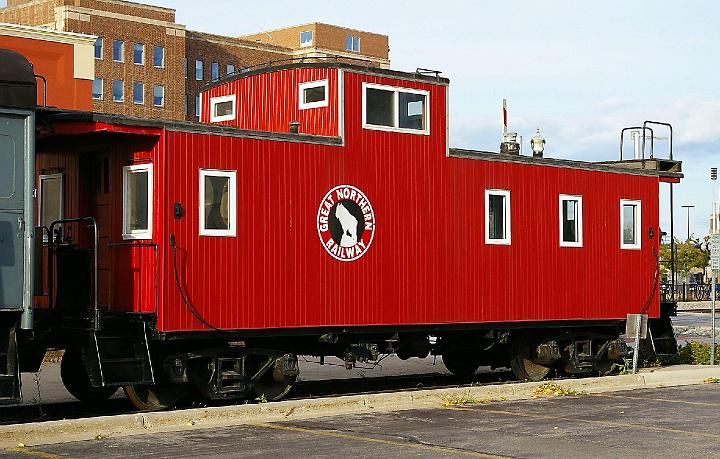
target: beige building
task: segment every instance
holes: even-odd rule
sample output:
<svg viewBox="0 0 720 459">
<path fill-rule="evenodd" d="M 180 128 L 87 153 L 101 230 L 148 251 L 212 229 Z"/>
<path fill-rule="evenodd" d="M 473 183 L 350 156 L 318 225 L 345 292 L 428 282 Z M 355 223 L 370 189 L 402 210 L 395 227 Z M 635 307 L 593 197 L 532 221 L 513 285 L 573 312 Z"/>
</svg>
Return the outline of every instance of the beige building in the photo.
<svg viewBox="0 0 720 459">
<path fill-rule="evenodd" d="M 334 56 L 359 60 L 368 65 L 388 67 L 388 37 L 336 26 L 321 24 L 310 24 L 240 37 L 227 37 L 189 30 L 176 22 L 174 9 L 117 0 L 7 0 L 7 7 L 0 9 L 0 22 L 43 27 L 60 31 L 93 35 L 98 37 L 94 47 L 95 77 L 93 84 L 93 111 L 151 118 L 195 120 L 198 113 L 196 101 L 200 89 L 209 82 L 222 76 L 268 62 L 297 58 Z"/>
</svg>

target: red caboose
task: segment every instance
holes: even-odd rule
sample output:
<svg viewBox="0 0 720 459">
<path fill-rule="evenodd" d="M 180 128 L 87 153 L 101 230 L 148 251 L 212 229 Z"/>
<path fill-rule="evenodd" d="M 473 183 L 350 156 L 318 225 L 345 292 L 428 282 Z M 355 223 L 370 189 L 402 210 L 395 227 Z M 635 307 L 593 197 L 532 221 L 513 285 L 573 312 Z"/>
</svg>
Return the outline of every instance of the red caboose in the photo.
<svg viewBox="0 0 720 459">
<path fill-rule="evenodd" d="M 659 270 L 659 184 L 681 178 L 678 161 L 625 161 L 603 164 L 451 149 L 448 144 L 448 80 L 435 75 L 396 72 L 337 62 L 314 62 L 262 68 L 225 77 L 202 93 L 201 124 L 162 122 L 77 112 L 42 111 L 36 158 L 38 226 L 46 226 L 42 265 L 47 267 L 36 296 L 36 321 L 46 320 L 44 345 L 66 347 L 66 384 L 78 398 L 103 398 L 122 385 L 139 408 L 167 406 L 191 384 L 209 398 L 240 398 L 253 391 L 274 400 L 287 393 L 297 374 L 296 355 L 336 355 L 350 365 L 393 352 L 402 358 L 440 355 L 454 374 L 471 375 L 480 365 L 511 366 L 521 379 L 542 379 L 552 370 L 575 374 L 609 371 L 626 350 L 620 338 L 627 313 L 645 313 L 660 319 Z"/>
</svg>

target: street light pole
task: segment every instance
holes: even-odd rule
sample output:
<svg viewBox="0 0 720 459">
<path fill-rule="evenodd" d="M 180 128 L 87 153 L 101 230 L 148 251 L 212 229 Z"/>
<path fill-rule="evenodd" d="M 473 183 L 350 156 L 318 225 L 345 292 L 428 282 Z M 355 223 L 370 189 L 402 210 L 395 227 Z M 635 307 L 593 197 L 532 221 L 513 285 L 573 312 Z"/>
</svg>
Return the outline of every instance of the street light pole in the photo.
<svg viewBox="0 0 720 459">
<path fill-rule="evenodd" d="M 684 205 L 680 207 L 687 209 L 687 241 L 691 240 L 690 239 L 690 209 L 696 207 L 693 205 Z"/>
</svg>

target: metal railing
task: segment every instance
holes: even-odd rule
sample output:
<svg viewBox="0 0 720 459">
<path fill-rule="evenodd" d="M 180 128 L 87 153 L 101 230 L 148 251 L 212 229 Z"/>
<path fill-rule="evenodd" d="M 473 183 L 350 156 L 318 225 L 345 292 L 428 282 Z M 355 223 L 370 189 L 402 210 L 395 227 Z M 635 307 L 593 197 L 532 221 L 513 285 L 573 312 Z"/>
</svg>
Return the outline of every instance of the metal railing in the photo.
<svg viewBox="0 0 720 459">
<path fill-rule="evenodd" d="M 712 284 L 698 283 L 697 284 L 689 283 L 676 284 L 673 295 L 673 287 L 671 283 L 662 283 L 660 287 L 661 301 L 666 302 L 670 302 L 674 301 L 678 302 L 711 301 Z M 716 286 L 715 295 L 716 300 L 720 300 L 720 286 Z"/>
</svg>

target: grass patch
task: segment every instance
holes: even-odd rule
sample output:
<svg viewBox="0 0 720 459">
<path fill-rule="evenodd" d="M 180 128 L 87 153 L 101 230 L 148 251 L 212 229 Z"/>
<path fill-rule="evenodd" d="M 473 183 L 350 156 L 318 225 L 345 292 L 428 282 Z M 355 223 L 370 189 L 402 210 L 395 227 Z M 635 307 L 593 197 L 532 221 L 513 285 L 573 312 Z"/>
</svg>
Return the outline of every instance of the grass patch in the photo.
<svg viewBox="0 0 720 459">
<path fill-rule="evenodd" d="M 677 355 L 669 356 L 658 356 L 658 362 L 663 365 L 689 364 L 694 365 L 709 365 L 710 363 L 711 344 L 694 341 L 690 341 L 685 345 L 680 346 Z M 716 348 L 716 356 L 720 358 L 720 344 Z"/>
<path fill-rule="evenodd" d="M 715 384 L 720 383 L 720 378 L 716 378 L 713 377 L 709 378 L 708 378 L 703 381 L 706 384 Z"/>
<path fill-rule="evenodd" d="M 585 395 L 585 392 L 578 391 L 568 388 L 563 387 L 553 382 L 546 382 L 534 389 L 530 394 L 534 397 L 544 397 L 567 396 L 574 396 Z"/>
<path fill-rule="evenodd" d="M 474 405 L 485 404 L 495 402 L 504 401 L 507 399 L 503 397 L 497 399 L 493 398 L 485 398 L 479 399 L 473 398 L 470 394 L 470 390 L 462 394 L 454 394 L 445 396 L 443 399 L 442 405 L 446 407 L 457 407 L 461 406 Z"/>
</svg>

